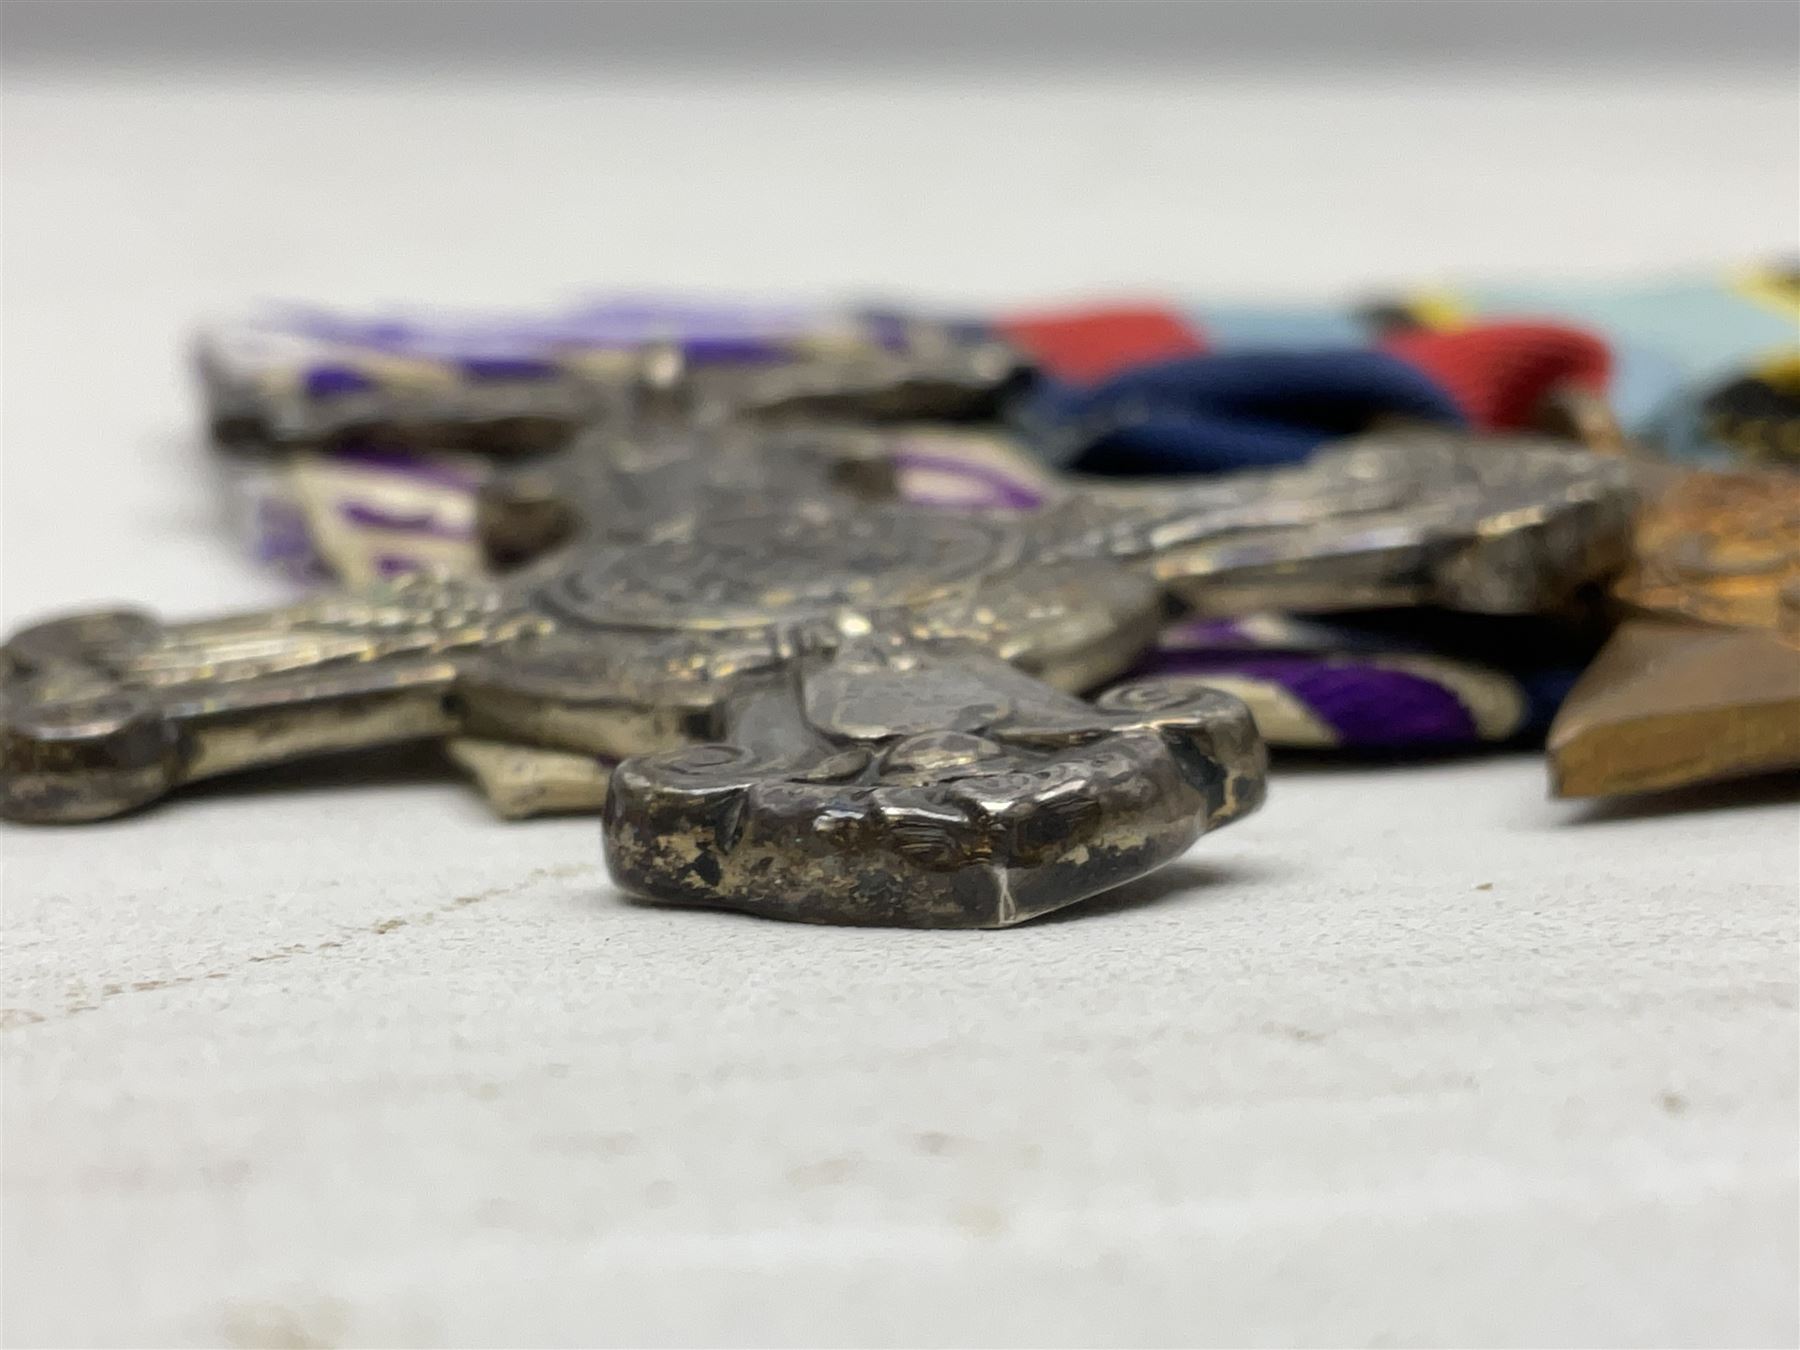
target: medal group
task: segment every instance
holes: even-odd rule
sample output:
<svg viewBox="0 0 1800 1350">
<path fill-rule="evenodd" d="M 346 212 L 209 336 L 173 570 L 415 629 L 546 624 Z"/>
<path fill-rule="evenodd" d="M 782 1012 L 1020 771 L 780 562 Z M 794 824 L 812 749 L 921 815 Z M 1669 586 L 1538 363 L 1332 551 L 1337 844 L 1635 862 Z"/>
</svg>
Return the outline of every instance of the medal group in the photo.
<svg viewBox="0 0 1800 1350">
<path fill-rule="evenodd" d="M 145 807 L 186 782 L 336 751 L 435 740 L 505 816 L 594 811 L 616 881 L 656 900 L 822 922 L 999 927 L 1081 900 L 1160 865 L 1263 802 L 1269 748 L 1382 759 L 1542 745 L 1557 795 L 1595 797 L 1706 785 L 1800 766 L 1800 281 L 1771 269 L 1716 282 L 1619 291 L 1408 296 L 1339 311 L 1111 307 L 954 320 L 896 312 L 612 299 L 531 315 L 361 317 L 286 307 L 206 330 L 196 351 L 209 428 L 237 517 L 258 557 L 315 587 L 293 606 L 179 623 L 129 610 L 57 616 L 12 635 L 4 649 L 0 811 L 17 821 L 78 823 Z"/>
</svg>

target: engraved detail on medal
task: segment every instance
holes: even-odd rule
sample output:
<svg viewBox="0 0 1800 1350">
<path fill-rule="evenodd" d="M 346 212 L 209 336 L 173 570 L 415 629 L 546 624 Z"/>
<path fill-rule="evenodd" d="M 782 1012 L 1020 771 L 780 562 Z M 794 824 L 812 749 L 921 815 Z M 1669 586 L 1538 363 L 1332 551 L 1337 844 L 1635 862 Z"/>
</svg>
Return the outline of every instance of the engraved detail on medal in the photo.
<svg viewBox="0 0 1800 1350">
<path fill-rule="evenodd" d="M 1161 690 L 1149 718 L 1122 697 L 1091 705 L 1023 679 L 1009 667 L 967 651 L 927 652 L 904 646 L 861 648 L 819 665 L 803 657 L 793 677 L 745 698 L 735 730 L 740 744 L 700 746 L 628 761 L 615 774 L 605 817 L 608 864 L 625 886 L 667 903 L 736 906 L 772 916 L 827 922 L 992 927 L 1017 922 L 1140 874 L 1183 852 L 1201 833 L 1255 809 L 1263 795 L 1265 755 L 1247 711 L 1240 702 L 1194 681 Z M 955 721 L 956 730 L 905 731 L 924 722 Z"/>
<path fill-rule="evenodd" d="M 993 571 L 1007 559 L 1007 532 L 975 519 L 914 511 L 821 512 L 772 512 L 713 520 L 695 536 L 610 549 L 589 556 L 545 586 L 543 598 L 550 611 L 594 623 L 657 626 L 744 627 L 923 601 L 946 587 Z"/>
</svg>

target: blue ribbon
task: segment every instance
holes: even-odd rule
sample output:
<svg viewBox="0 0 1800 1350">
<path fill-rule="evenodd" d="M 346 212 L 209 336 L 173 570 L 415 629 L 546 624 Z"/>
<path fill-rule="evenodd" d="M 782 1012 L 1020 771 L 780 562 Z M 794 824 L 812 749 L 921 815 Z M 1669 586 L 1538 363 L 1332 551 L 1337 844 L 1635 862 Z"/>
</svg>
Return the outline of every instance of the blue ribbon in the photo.
<svg viewBox="0 0 1800 1350">
<path fill-rule="evenodd" d="M 1399 416 L 1460 427 L 1465 421 L 1448 392 L 1414 366 L 1388 353 L 1368 348 L 1301 352 L 1266 351 L 1207 354 L 1134 367 L 1095 385 L 1081 386 L 1041 376 L 1013 410 L 1021 431 L 1050 462 L 1092 473 L 1123 475 L 1207 473 L 1303 461 L 1325 441 L 1361 432 L 1380 416 Z"/>
</svg>

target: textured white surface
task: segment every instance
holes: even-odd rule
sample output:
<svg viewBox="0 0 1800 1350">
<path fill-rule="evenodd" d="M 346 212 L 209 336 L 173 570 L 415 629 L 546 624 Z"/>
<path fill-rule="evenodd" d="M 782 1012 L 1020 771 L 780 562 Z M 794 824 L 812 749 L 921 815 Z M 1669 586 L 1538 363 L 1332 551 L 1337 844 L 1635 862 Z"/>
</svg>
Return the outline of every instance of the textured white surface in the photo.
<svg viewBox="0 0 1800 1350">
<path fill-rule="evenodd" d="M 1002 935 L 825 931 L 627 906 L 602 881 L 592 821 L 499 825 L 423 757 L 398 782 L 303 774 L 251 793 L 212 787 L 135 819 L 77 831 L 4 830 L 4 1336 L 9 1343 L 1542 1343 L 1792 1343 L 1796 1337 L 1796 812 L 1778 791 L 1735 793 L 1727 809 L 1607 811 L 1544 802 L 1541 765 L 1525 757 L 1386 770 L 1283 769 L 1266 810 L 1115 901 Z M 1793 242 L 1796 161 L 1792 87 L 1247 86 L 511 86 L 358 88 L 192 80 L 158 86 L 13 81 L 6 94 L 4 604 L 7 623 L 43 608 L 127 595 L 174 613 L 276 597 L 210 526 L 176 345 L 195 314 L 269 292 L 332 299 L 538 300 L 587 282 L 995 297 L 1105 289 L 1290 294 L 1463 270 L 1617 272 L 1758 252 Z"/>
</svg>

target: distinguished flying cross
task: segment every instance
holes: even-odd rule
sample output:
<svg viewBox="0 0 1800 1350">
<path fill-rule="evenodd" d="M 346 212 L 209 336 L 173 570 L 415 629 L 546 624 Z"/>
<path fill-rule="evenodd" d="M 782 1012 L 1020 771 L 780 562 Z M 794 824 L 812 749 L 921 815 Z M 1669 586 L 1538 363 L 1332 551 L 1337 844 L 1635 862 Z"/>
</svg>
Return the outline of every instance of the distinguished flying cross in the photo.
<svg viewBox="0 0 1800 1350">
<path fill-rule="evenodd" d="M 812 921 L 954 927 L 1007 925 L 1085 898 L 1172 860 L 1204 832 L 1251 812 L 1264 798 L 1265 751 L 1244 705 L 1190 676 L 1130 680 L 1081 699 L 1131 667 L 1173 608 L 1215 614 L 1426 603 L 1492 613 L 1542 611 L 1619 560 L 1632 506 L 1620 465 L 1557 445 L 1416 434 L 1347 441 L 1299 468 L 1245 473 L 1177 486 L 1082 487 L 1033 516 L 956 515 L 894 502 L 876 435 L 829 428 L 709 428 L 642 419 L 597 432 L 562 458 L 548 498 L 503 491 L 489 501 L 490 535 L 512 556 L 533 553 L 551 518 L 579 522 L 550 553 L 495 581 L 413 576 L 262 612 L 171 624 L 137 611 L 92 611 L 26 628 L 5 645 L 0 810 L 20 821 L 86 822 L 142 807 L 184 783 L 328 752 L 415 740 L 471 736 L 557 761 L 615 762 L 602 820 L 607 862 L 621 886 L 654 899 Z"/>
</svg>

